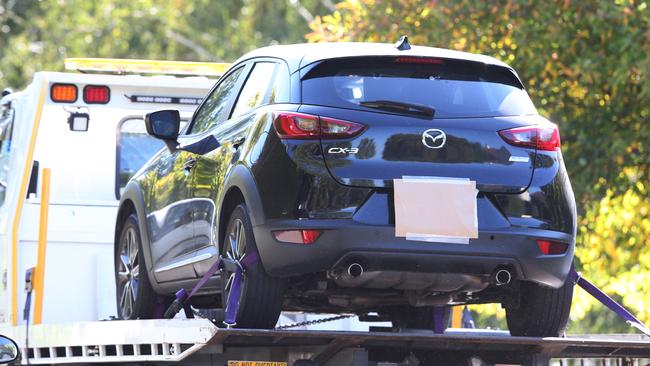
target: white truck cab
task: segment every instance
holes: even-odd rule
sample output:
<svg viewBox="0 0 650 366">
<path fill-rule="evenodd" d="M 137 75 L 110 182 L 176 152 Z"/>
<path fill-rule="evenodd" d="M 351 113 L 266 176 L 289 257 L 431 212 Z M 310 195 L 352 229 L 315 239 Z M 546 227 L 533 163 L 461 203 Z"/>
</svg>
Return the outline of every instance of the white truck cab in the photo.
<svg viewBox="0 0 650 366">
<path fill-rule="evenodd" d="M 44 290 L 43 323 L 57 323 L 71 321 L 96 320 L 116 315 L 113 264 L 113 243 L 115 218 L 121 190 L 133 174 L 164 144 L 146 134 L 143 118 L 144 114 L 158 109 L 173 108 L 181 111 L 181 117 L 187 120 L 215 82 L 216 78 L 228 68 L 227 64 L 126 60 L 86 59 L 66 60 L 66 68 L 83 72 L 38 72 L 24 91 L 5 94 L 0 101 L 0 323 L 22 324 L 22 311 L 25 301 L 24 284 L 25 270 L 36 265 L 42 171 L 47 167 L 51 171 L 47 249 Z"/>
</svg>

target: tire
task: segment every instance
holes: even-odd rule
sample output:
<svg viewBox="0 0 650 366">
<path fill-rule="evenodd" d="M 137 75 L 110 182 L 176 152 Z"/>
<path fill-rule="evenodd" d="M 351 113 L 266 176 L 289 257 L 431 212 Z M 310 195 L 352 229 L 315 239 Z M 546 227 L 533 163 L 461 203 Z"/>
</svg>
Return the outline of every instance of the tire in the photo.
<svg viewBox="0 0 650 366">
<path fill-rule="evenodd" d="M 259 259 L 247 265 L 243 274 L 243 282 L 236 319 L 236 327 L 241 328 L 270 329 L 275 326 L 280 314 L 284 297 L 285 281 L 281 279 L 270 277 L 264 269 Z M 226 231 L 222 251 L 224 257 L 233 257 L 240 261 L 245 255 L 258 252 L 246 204 L 240 204 L 233 209 Z M 224 270 L 222 274 L 222 300 L 223 308 L 226 309 L 231 286 L 234 279 L 234 273 Z"/>
<path fill-rule="evenodd" d="M 124 222 L 116 248 L 114 262 L 116 286 L 116 299 L 119 319 L 129 320 L 138 319 L 153 319 L 157 297 L 151 286 L 145 264 L 142 243 L 137 216 L 133 213 Z"/>
<path fill-rule="evenodd" d="M 416 307 L 408 306 L 389 309 L 388 315 L 392 322 L 394 327 L 404 329 L 421 329 L 434 330 L 434 307 L 432 306 Z M 451 314 L 451 306 L 445 306 L 445 311 L 443 319 L 443 323 L 446 329 L 447 328 Z"/>
<path fill-rule="evenodd" d="M 563 335 L 567 326 L 572 300 L 574 284 L 567 280 L 563 286 L 557 289 L 542 286 L 535 283 L 527 282 L 522 282 L 520 286 L 520 306 L 516 309 L 506 309 L 506 318 L 509 329 L 512 336 L 547 337 L 555 337 Z"/>
<path fill-rule="evenodd" d="M 406 329 L 434 330 L 434 306 L 415 307 L 411 306 L 391 308 L 388 313 L 395 328 Z M 454 352 L 442 352 L 423 349 L 416 349 L 412 351 L 418 361 L 420 366 L 462 365 L 469 365 L 463 357 Z M 451 306 L 444 306 L 444 312 L 443 319 L 444 329 L 448 328 L 449 323 L 451 316 Z"/>
</svg>

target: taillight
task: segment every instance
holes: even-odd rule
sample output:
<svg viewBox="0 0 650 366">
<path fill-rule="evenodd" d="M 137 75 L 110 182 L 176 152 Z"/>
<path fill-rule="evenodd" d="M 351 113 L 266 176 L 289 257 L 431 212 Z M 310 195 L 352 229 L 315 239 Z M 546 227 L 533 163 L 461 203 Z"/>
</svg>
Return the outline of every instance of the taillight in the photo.
<svg viewBox="0 0 650 366">
<path fill-rule="evenodd" d="M 83 90 L 83 100 L 88 104 L 107 104 L 110 100 L 110 90 L 107 86 L 97 85 L 86 85 Z"/>
<path fill-rule="evenodd" d="M 324 117 L 320 117 L 321 137 L 325 139 L 340 138 L 347 138 L 352 137 L 358 134 L 365 129 L 364 125 L 358 123 L 328 118 Z"/>
<path fill-rule="evenodd" d="M 302 230 L 290 230 L 274 231 L 273 233 L 275 237 L 278 241 L 291 243 L 302 244 L 311 244 L 315 242 L 321 234 L 322 230 L 304 229 Z"/>
<path fill-rule="evenodd" d="M 52 101 L 60 103 L 74 103 L 77 99 L 77 89 L 76 85 L 72 84 L 66 84 L 59 83 L 51 85 L 50 96 Z"/>
<path fill-rule="evenodd" d="M 358 123 L 294 112 L 276 112 L 274 115 L 274 126 L 279 137 L 283 139 L 316 139 L 321 138 L 325 139 L 348 138 L 355 136 L 365 129 L 364 125 Z"/>
<path fill-rule="evenodd" d="M 568 244 L 564 243 L 538 239 L 536 241 L 539 248 L 542 253 L 546 255 L 553 255 L 564 254 L 568 248 Z"/>
<path fill-rule="evenodd" d="M 524 127 L 520 127 L 499 131 L 499 135 L 508 143 L 512 145 L 546 151 L 554 151 L 560 148 L 560 137 L 558 129 L 556 126 L 528 126 Z"/>
<path fill-rule="evenodd" d="M 295 139 L 316 139 L 320 137 L 319 118 L 316 116 L 298 113 L 282 112 L 277 112 L 274 117 L 274 124 L 276 131 L 280 138 Z"/>
</svg>

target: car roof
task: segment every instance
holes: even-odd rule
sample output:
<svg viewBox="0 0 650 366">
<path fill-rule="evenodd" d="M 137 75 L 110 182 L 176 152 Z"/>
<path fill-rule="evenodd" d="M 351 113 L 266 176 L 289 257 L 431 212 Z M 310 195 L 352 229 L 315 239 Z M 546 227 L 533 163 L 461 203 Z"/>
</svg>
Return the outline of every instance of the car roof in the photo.
<svg viewBox="0 0 650 366">
<path fill-rule="evenodd" d="M 263 57 L 269 57 L 282 59 L 286 61 L 292 73 L 312 63 L 329 59 L 353 57 L 374 56 L 411 56 L 445 58 L 473 61 L 510 68 L 508 65 L 497 59 L 489 56 L 440 48 L 412 45 L 410 50 L 398 50 L 394 44 L 384 43 L 338 42 L 323 43 L 309 43 L 285 45 L 277 45 L 260 48 L 247 53 L 235 62 L 235 64 L 252 58 Z"/>
</svg>

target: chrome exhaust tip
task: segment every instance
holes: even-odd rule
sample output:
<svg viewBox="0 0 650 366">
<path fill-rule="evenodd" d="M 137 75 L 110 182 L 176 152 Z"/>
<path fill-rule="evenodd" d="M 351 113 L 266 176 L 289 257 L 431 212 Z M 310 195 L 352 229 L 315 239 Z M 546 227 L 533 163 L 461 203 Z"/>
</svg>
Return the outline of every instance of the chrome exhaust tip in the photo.
<svg viewBox="0 0 650 366">
<path fill-rule="evenodd" d="M 353 263 L 349 265 L 347 269 L 347 273 L 350 277 L 355 278 L 357 278 L 364 274 L 364 269 L 362 265 L 358 263 Z"/>
<path fill-rule="evenodd" d="M 506 269 L 500 269 L 495 273 L 494 277 L 495 283 L 499 286 L 501 286 L 509 284 L 512 280 L 512 275 L 510 271 Z"/>
</svg>

